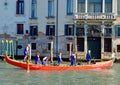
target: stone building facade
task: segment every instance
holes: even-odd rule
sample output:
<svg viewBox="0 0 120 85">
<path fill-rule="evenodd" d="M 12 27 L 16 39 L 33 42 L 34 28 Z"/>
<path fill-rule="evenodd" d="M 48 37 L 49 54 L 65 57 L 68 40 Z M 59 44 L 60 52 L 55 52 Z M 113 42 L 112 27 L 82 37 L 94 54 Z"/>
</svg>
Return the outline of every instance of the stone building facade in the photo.
<svg viewBox="0 0 120 85">
<path fill-rule="evenodd" d="M 117 58 L 119 58 L 120 56 L 120 5 L 117 3 L 120 3 L 120 0 L 1 0 L 0 5 L 0 19 L 1 23 L 0 24 L 0 40 L 13 40 L 14 48 L 14 54 L 17 55 L 23 55 L 23 51 L 25 46 L 27 43 L 31 43 L 32 49 L 32 55 L 35 55 L 36 50 L 40 51 L 42 57 L 43 56 L 50 55 L 55 57 L 58 53 L 58 52 L 62 52 L 64 58 L 68 58 L 69 56 L 72 52 L 76 52 L 79 59 L 80 58 L 85 59 L 85 55 L 87 51 L 87 50 L 91 50 L 91 54 L 92 58 L 100 59 L 109 58 L 111 57 L 111 53 L 113 52 L 113 49 L 115 49 Z M 2 50 L 1 53 L 3 52 Z"/>
</svg>

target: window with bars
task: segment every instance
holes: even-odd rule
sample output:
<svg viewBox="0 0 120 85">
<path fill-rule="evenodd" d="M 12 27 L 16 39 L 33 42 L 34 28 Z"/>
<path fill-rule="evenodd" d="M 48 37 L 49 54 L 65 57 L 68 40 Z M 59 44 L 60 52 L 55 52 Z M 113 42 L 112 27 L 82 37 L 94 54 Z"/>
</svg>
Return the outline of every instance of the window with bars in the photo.
<svg viewBox="0 0 120 85">
<path fill-rule="evenodd" d="M 116 37 L 120 37 L 120 26 L 116 26 L 115 31 L 115 35 Z"/>
<path fill-rule="evenodd" d="M 112 0 L 105 0 L 105 12 L 108 13 L 112 12 Z"/>
<path fill-rule="evenodd" d="M 32 50 L 36 50 L 36 43 L 31 43 L 31 48 Z"/>
<path fill-rule="evenodd" d="M 24 33 L 23 29 L 24 31 L 24 27 L 23 24 L 17 24 L 17 34 L 23 34 Z"/>
<path fill-rule="evenodd" d="M 77 38 L 77 51 L 82 52 L 84 52 L 84 38 Z"/>
<path fill-rule="evenodd" d="M 120 0 L 117 0 L 117 13 L 120 17 L 120 3 L 119 5 L 120 1 Z"/>
<path fill-rule="evenodd" d="M 55 25 L 46 25 L 46 35 L 49 36 L 55 36 Z"/>
<path fill-rule="evenodd" d="M 70 44 L 67 44 L 67 51 L 70 51 Z M 71 46 L 71 51 L 73 51 L 73 43 Z"/>
<path fill-rule="evenodd" d="M 112 39 L 110 38 L 105 38 L 104 41 L 104 52 L 112 52 Z"/>
<path fill-rule="evenodd" d="M 65 36 L 73 36 L 74 34 L 74 25 L 67 25 L 69 24 L 65 25 Z"/>
<path fill-rule="evenodd" d="M 54 0 L 48 0 L 48 17 L 54 17 Z"/>
<path fill-rule="evenodd" d="M 85 12 L 85 0 L 78 0 L 78 7 L 77 11 L 80 12 Z"/>
<path fill-rule="evenodd" d="M 96 12 L 94 13 L 98 12 L 102 12 L 102 0 L 88 0 L 88 12 Z"/>
<path fill-rule="evenodd" d="M 31 18 L 37 18 L 37 0 L 32 0 L 31 11 Z"/>
<path fill-rule="evenodd" d="M 51 50 L 51 43 L 48 43 L 48 50 Z"/>
<path fill-rule="evenodd" d="M 120 52 L 120 45 L 117 45 L 117 52 Z"/>
<path fill-rule="evenodd" d="M 38 36 L 38 26 L 30 26 L 30 36 Z"/>
<path fill-rule="evenodd" d="M 73 0 L 67 0 L 67 15 L 73 15 Z"/>
<path fill-rule="evenodd" d="M 17 0 L 16 3 L 16 14 L 24 14 L 24 0 Z"/>
<path fill-rule="evenodd" d="M 85 27 L 76 27 L 76 35 L 79 36 L 84 36 L 85 35 L 84 28 Z"/>
<path fill-rule="evenodd" d="M 112 36 L 112 28 L 105 28 L 104 33 L 105 36 L 110 37 Z"/>
</svg>

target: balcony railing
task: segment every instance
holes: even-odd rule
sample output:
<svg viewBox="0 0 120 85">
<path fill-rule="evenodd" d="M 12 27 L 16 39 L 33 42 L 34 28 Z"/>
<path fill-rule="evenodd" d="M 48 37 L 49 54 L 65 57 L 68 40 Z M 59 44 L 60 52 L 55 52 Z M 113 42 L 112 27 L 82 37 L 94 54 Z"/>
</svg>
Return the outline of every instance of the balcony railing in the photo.
<svg viewBox="0 0 120 85">
<path fill-rule="evenodd" d="M 114 13 L 75 13 L 74 15 L 74 19 L 77 20 L 115 20 L 115 16 Z"/>
</svg>

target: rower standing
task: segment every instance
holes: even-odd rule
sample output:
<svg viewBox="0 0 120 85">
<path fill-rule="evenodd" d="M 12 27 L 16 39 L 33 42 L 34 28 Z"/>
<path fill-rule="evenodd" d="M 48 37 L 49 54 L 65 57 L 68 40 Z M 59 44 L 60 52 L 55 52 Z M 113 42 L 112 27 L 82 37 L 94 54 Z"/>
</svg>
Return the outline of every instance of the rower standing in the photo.
<svg viewBox="0 0 120 85">
<path fill-rule="evenodd" d="M 24 52 L 24 62 L 28 62 L 26 61 L 29 60 L 30 54 L 30 44 L 29 44 L 25 47 Z"/>
<path fill-rule="evenodd" d="M 70 56 L 70 60 L 71 64 L 69 65 L 74 66 L 76 65 L 76 56 L 77 55 L 73 54 Z"/>
<path fill-rule="evenodd" d="M 59 66 L 62 62 L 62 57 L 61 59 L 62 53 L 60 52 L 58 56 L 58 64 Z"/>
<path fill-rule="evenodd" d="M 39 58 L 40 54 L 37 50 L 35 58 L 35 64 L 38 64 L 40 60 L 40 56 Z"/>
<path fill-rule="evenodd" d="M 86 60 L 89 65 L 91 62 L 91 57 L 90 53 L 91 53 L 89 49 L 86 55 Z"/>
</svg>

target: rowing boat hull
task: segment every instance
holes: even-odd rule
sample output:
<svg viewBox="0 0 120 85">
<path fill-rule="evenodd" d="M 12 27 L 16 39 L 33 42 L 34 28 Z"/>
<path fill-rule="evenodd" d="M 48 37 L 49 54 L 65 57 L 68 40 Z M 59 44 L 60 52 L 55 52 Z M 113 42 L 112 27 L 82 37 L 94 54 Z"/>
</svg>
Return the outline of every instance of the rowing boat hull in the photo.
<svg viewBox="0 0 120 85">
<path fill-rule="evenodd" d="M 29 66 L 29 70 L 87 70 L 98 69 L 102 69 L 111 67 L 113 64 L 112 60 L 103 62 L 99 62 L 95 64 L 87 65 L 72 66 L 45 66 L 33 64 L 29 64 L 15 60 L 8 58 L 10 57 L 5 56 L 5 61 L 9 64 L 13 65 L 20 68 L 27 69 L 28 69 L 28 64 Z"/>
</svg>

